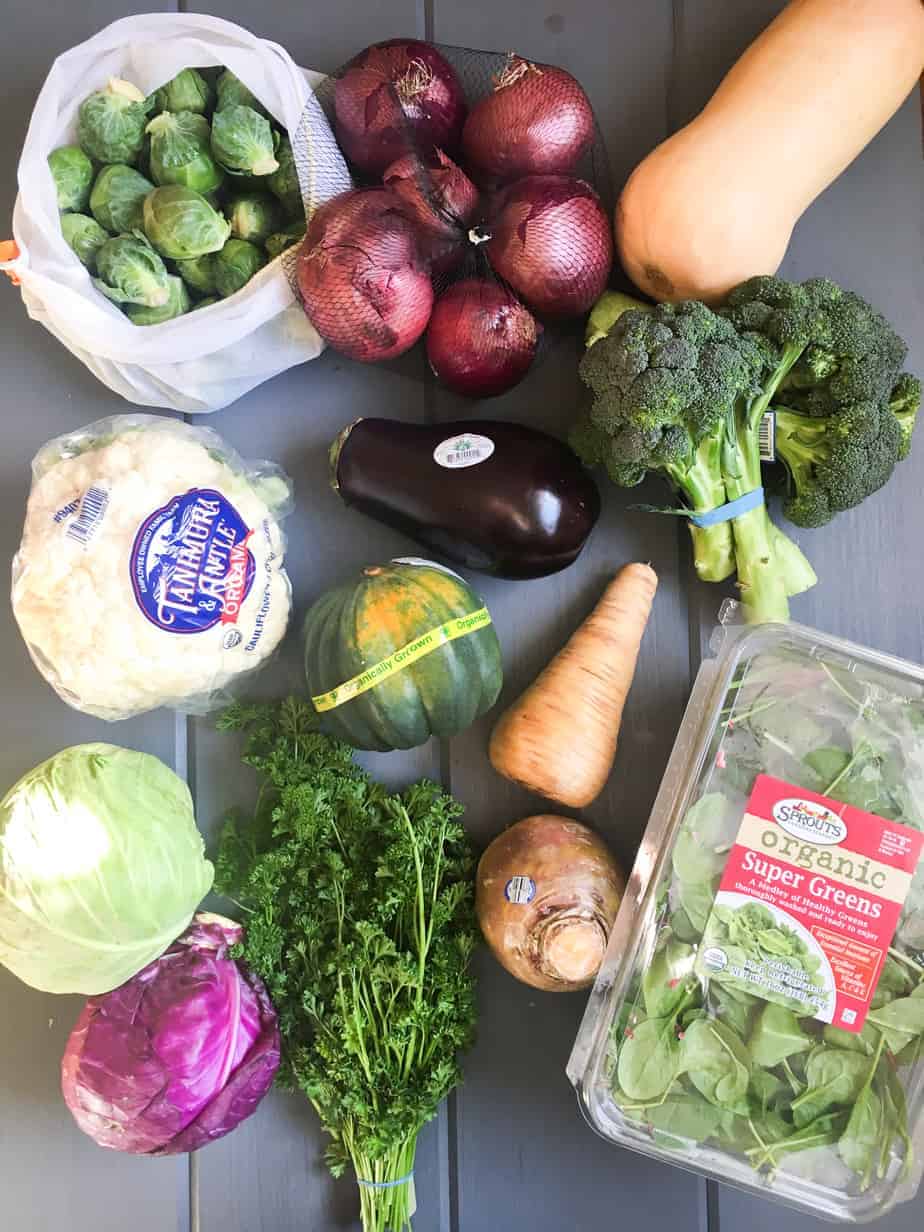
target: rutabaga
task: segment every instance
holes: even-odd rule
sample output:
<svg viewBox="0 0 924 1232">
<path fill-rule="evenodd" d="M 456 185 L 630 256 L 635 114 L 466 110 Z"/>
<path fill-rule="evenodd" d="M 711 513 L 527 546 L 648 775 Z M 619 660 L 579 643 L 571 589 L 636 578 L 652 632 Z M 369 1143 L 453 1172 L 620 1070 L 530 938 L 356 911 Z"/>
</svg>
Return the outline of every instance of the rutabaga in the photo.
<svg viewBox="0 0 924 1232">
<path fill-rule="evenodd" d="M 107 719 L 121 719 L 165 704 L 202 712 L 218 699 L 235 677 L 258 668 L 274 651 L 285 631 L 291 606 L 291 589 L 283 565 L 285 542 L 279 523 L 291 497 L 288 479 L 266 463 L 249 469 L 215 432 L 152 416 L 140 415 L 110 418 L 46 445 L 36 456 L 22 542 L 14 563 L 13 609 L 37 668 L 64 700 L 79 710 Z"/>
</svg>

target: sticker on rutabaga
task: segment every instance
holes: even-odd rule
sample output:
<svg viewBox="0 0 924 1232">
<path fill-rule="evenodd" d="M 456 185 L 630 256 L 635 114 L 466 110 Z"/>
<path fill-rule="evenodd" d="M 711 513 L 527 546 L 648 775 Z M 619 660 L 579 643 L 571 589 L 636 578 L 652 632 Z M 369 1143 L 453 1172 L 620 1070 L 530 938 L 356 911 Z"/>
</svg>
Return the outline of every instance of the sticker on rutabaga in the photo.
<svg viewBox="0 0 924 1232">
<path fill-rule="evenodd" d="M 924 844 L 924 833 L 791 785 L 767 775 L 758 776 L 710 914 L 697 961 L 700 975 L 850 1032 L 862 1031 Z"/>
</svg>

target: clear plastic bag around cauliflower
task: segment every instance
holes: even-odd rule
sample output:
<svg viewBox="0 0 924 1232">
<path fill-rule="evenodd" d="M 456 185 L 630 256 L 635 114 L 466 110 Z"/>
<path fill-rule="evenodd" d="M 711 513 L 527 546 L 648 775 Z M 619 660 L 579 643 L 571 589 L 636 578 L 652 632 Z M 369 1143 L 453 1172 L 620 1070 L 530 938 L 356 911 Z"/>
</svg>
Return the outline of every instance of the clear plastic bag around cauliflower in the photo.
<svg viewBox="0 0 924 1232">
<path fill-rule="evenodd" d="M 109 720 L 125 719 L 163 705 L 202 714 L 227 700 L 226 688 L 234 679 L 263 665 L 285 634 L 291 607 L 291 587 L 284 566 L 285 539 L 279 523 L 291 507 L 291 483 L 281 470 L 267 463 L 245 464 L 215 431 L 148 414 L 111 417 L 48 443 L 36 455 L 22 541 L 13 563 L 12 608 L 34 663 L 63 699 L 78 710 Z"/>
</svg>

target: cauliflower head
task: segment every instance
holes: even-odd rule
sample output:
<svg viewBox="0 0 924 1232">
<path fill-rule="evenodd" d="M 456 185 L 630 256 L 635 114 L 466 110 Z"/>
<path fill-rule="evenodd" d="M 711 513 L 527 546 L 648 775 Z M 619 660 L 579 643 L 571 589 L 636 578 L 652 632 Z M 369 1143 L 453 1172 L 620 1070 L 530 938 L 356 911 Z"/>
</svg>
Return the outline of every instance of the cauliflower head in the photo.
<svg viewBox="0 0 924 1232">
<path fill-rule="evenodd" d="M 49 443 L 37 454 L 21 544 L 13 565 L 12 609 L 37 668 L 65 701 L 83 712 L 114 721 L 164 705 L 201 713 L 226 700 L 225 688 L 236 678 L 259 667 L 273 653 L 285 633 L 291 609 L 291 588 L 284 566 L 285 539 L 279 523 L 290 502 L 290 484 L 280 472 L 266 466 L 248 468 L 215 432 L 154 416 L 139 415 L 111 418 Z"/>
</svg>

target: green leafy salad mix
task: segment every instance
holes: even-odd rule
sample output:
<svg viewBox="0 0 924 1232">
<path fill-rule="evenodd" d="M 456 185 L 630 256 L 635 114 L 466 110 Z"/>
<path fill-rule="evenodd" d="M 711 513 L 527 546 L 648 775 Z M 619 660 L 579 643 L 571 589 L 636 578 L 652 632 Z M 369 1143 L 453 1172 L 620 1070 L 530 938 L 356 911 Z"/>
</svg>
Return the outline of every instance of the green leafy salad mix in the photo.
<svg viewBox="0 0 924 1232">
<path fill-rule="evenodd" d="M 828 992 L 803 1000 L 762 990 L 726 971 L 711 972 L 702 962 L 710 946 L 720 946 L 738 968 L 777 964 L 810 989 L 823 984 L 822 960 L 779 915 L 757 900 L 730 907 L 715 896 L 756 778 L 762 773 L 920 831 L 924 824 L 924 692 L 911 680 L 902 691 L 889 673 L 826 654 L 808 654 L 784 638 L 742 660 L 732 681 L 699 780 L 701 793 L 683 817 L 656 893 L 654 932 L 613 1022 L 606 1066 L 608 1086 L 623 1117 L 670 1154 L 712 1150 L 746 1163 L 770 1185 L 781 1175 L 816 1183 L 849 1199 L 901 1180 L 914 1167 L 909 1099 L 918 1099 L 924 1046 L 924 860 L 918 865 L 862 1031 L 853 1033 L 822 1022 Z"/>
</svg>

